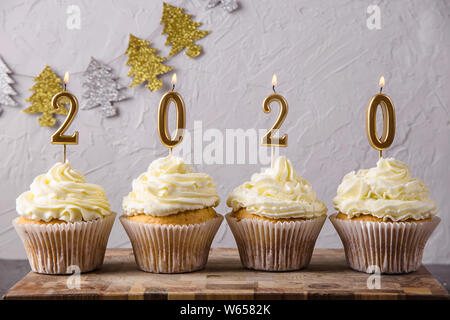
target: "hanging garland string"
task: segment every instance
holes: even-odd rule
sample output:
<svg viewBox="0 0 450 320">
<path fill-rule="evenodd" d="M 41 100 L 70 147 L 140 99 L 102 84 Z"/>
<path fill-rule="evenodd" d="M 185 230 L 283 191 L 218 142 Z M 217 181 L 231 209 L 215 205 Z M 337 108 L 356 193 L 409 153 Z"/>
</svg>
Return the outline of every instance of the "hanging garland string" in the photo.
<svg viewBox="0 0 450 320">
<path fill-rule="evenodd" d="M 152 31 L 150 35 L 142 39 L 149 41 L 149 40 L 154 38 L 158 33 L 163 34 L 163 27 L 159 26 L 153 31 Z M 119 59 L 125 56 L 126 54 L 127 53 L 123 53 L 108 61 L 103 63 L 109 65 L 110 65 Z M 36 76 L 27 74 L 19 73 L 14 72 L 14 76 L 23 77 L 32 79 L 36 78 L 34 77 Z M 85 70 L 81 71 L 75 71 L 70 73 L 72 77 L 73 76 L 82 75 L 85 71 Z M 177 8 L 183 10 L 185 10 L 181 8 Z M 211 31 L 207 31 L 208 34 Z M 163 7 L 165 3 L 163 3 Z M 168 45 L 168 43 L 165 44 Z M 162 20 L 161 23 L 162 25 Z M 191 26 L 186 26 L 189 27 Z"/>
<path fill-rule="evenodd" d="M 102 63 L 92 58 L 86 70 L 71 72 L 72 76 L 82 75 L 84 79 L 83 86 L 85 90 L 83 94 L 84 99 L 82 109 L 88 109 L 100 107 L 101 113 L 104 117 L 111 117 L 117 115 L 117 109 L 111 104 L 127 98 L 122 91 L 123 87 L 116 82 L 117 78 L 113 76 L 110 65 L 127 54 L 129 59 L 126 64 L 130 67 L 128 76 L 134 76 L 130 88 L 145 82 L 147 88 L 152 91 L 162 88 L 162 81 L 158 77 L 172 70 L 174 68 L 163 63 L 167 58 L 156 55 L 157 49 L 150 47 L 150 41 L 138 38 L 130 34 L 130 39 L 126 52 L 119 55 L 106 63 Z M 194 58 L 201 54 L 202 48 L 194 42 L 210 34 L 210 31 L 197 29 L 202 24 L 192 20 L 193 15 L 183 13 L 185 9 L 173 6 L 164 2 L 160 25 L 164 25 L 163 31 L 159 25 L 147 38 L 153 38 L 159 32 L 166 37 L 166 46 L 171 46 L 170 57 L 185 49 L 185 54 L 190 58 Z M 26 101 L 31 102 L 31 106 L 21 111 L 25 113 L 39 113 L 43 115 L 38 118 L 40 126 L 53 126 L 56 122 L 54 114 L 65 114 L 67 110 L 61 110 L 56 112 L 50 108 L 51 97 L 61 89 L 61 79 L 47 66 L 37 77 L 20 73 L 14 73 L 14 76 L 30 78 L 37 83 L 29 90 L 34 92 Z M 9 94 L 16 94 L 11 87 Z"/>
<path fill-rule="evenodd" d="M 108 61 L 103 63 L 109 65 L 110 65 L 126 55 L 127 54 L 123 53 Z M 14 72 L 14 76 L 17 77 L 21 77 L 33 79 L 35 78 L 35 76 L 21 73 Z M 149 36 L 145 37 L 145 39 L 153 38 L 162 28 L 159 25 Z M 87 70 L 82 70 L 84 71 L 78 71 L 70 72 L 71 77 L 73 76 L 82 75 Z"/>
</svg>

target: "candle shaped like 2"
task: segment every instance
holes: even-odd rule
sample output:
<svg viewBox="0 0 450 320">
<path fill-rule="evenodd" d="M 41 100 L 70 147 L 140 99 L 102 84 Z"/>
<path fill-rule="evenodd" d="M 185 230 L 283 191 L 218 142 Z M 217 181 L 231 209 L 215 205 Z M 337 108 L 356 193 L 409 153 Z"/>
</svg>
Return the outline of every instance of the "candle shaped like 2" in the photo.
<svg viewBox="0 0 450 320">
<path fill-rule="evenodd" d="M 64 78 L 64 90 L 56 94 L 52 99 L 52 104 L 53 108 L 57 110 L 63 108 L 62 102 L 67 100 L 70 105 L 70 109 L 68 114 L 65 120 L 58 130 L 51 136 L 51 144 L 63 144 L 64 147 L 63 152 L 63 162 L 66 162 L 66 144 L 78 144 L 78 138 L 79 134 L 76 130 L 73 135 L 69 136 L 64 134 L 72 122 L 76 115 L 78 111 L 78 101 L 76 96 L 66 91 L 68 80 L 69 82 L 69 74 L 67 71 Z"/>
<path fill-rule="evenodd" d="M 370 145 L 377 150 L 379 150 L 379 157 L 382 158 L 382 151 L 390 147 L 394 140 L 396 123 L 395 112 L 394 105 L 389 97 L 381 92 L 385 83 L 384 77 L 381 77 L 379 82 L 380 88 L 380 93 L 373 96 L 367 107 L 366 122 L 366 127 L 367 135 Z M 383 118 L 383 130 L 381 138 L 378 137 L 376 123 L 376 113 L 378 106 L 381 106 Z"/>
<path fill-rule="evenodd" d="M 262 137 L 262 146 L 271 146 L 271 165 L 273 168 L 274 158 L 274 147 L 287 147 L 287 134 L 285 134 L 281 137 L 273 137 L 277 132 L 286 118 L 288 111 L 288 105 L 286 99 L 282 96 L 276 93 L 275 87 L 277 83 L 277 77 L 274 73 L 272 80 L 272 88 L 274 93 L 266 97 L 264 101 L 262 106 L 264 113 L 270 113 L 271 109 L 270 105 L 272 102 L 276 102 L 280 105 L 280 110 L 276 121 L 269 131 Z"/>
<path fill-rule="evenodd" d="M 182 141 L 186 121 L 185 114 L 185 107 L 184 102 L 180 94 L 174 90 L 177 78 L 175 73 L 172 78 L 172 90 L 163 95 L 159 105 L 158 112 L 158 130 L 160 139 L 163 145 L 169 148 L 170 155 L 172 152 L 172 148 L 178 144 Z M 168 111 L 171 100 L 175 103 L 177 114 L 177 125 L 174 139 L 173 137 L 172 139 L 168 129 Z"/>
<path fill-rule="evenodd" d="M 280 138 L 274 138 L 273 136 L 281 126 L 285 119 L 288 111 L 288 106 L 287 102 L 284 97 L 276 93 L 275 88 L 277 82 L 277 78 L 274 73 L 272 80 L 272 86 L 274 93 L 266 97 L 263 103 L 262 108 L 265 113 L 270 113 L 271 109 L 270 104 L 273 102 L 277 102 L 280 106 L 280 110 L 277 119 L 275 123 L 271 128 L 262 138 L 262 145 L 267 146 L 287 147 L 287 134 L 285 134 Z"/>
</svg>

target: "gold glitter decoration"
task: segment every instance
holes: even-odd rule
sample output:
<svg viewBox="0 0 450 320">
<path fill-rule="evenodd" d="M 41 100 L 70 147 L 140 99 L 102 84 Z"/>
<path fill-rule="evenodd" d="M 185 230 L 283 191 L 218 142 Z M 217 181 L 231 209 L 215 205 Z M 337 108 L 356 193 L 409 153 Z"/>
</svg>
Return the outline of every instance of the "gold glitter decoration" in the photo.
<svg viewBox="0 0 450 320">
<path fill-rule="evenodd" d="M 57 110 L 52 107 L 52 99 L 54 95 L 63 90 L 62 81 L 52 70 L 48 65 L 44 69 L 34 80 L 36 84 L 28 90 L 35 92 L 25 101 L 33 103 L 29 107 L 21 112 L 26 113 L 42 113 L 42 117 L 38 118 L 40 126 L 45 126 L 50 127 L 54 126 L 56 120 L 53 116 L 54 113 L 67 115 L 68 111 L 65 107 Z M 60 101 L 63 103 L 66 101 Z"/>
<path fill-rule="evenodd" d="M 194 44 L 194 41 L 199 40 L 211 32 L 197 29 L 202 23 L 193 21 L 190 19 L 194 16 L 183 13 L 184 9 L 172 6 L 164 2 L 163 7 L 163 12 L 160 24 L 164 24 L 164 28 L 162 34 L 167 34 L 167 39 L 165 45 L 173 45 L 169 56 L 173 56 L 185 48 L 187 49 L 185 53 L 189 58 L 194 58 L 203 51 L 199 45 Z"/>
<path fill-rule="evenodd" d="M 163 84 L 161 80 L 157 78 L 158 75 L 165 74 L 174 68 L 161 63 L 167 59 L 156 54 L 158 50 L 150 47 L 150 42 L 139 38 L 131 34 L 130 33 L 129 43 L 126 52 L 129 57 L 126 65 L 131 66 L 127 76 L 135 75 L 130 87 L 133 87 L 147 81 L 146 87 L 151 91 L 155 91 L 161 88 Z"/>
</svg>

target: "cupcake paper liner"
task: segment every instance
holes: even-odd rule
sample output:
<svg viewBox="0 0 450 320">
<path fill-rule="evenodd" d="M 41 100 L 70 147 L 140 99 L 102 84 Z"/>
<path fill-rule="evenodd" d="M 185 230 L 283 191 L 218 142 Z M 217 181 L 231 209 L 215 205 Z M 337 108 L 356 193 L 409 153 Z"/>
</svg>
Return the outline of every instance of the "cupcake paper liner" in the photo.
<svg viewBox="0 0 450 320">
<path fill-rule="evenodd" d="M 218 230 L 223 219 L 222 215 L 199 224 L 181 225 L 163 225 L 146 223 L 142 223 L 131 221 L 124 215 L 119 218 L 128 235 L 132 245 L 135 258 L 137 264 L 140 269 L 147 272 L 160 273 L 180 273 L 196 271 L 204 268 L 208 258 L 210 247 L 215 235 Z"/>
<path fill-rule="evenodd" d="M 347 262 L 352 269 L 363 272 L 370 273 L 374 272 L 374 266 L 378 267 L 381 273 L 392 274 L 407 273 L 415 271 L 421 266 L 424 248 L 428 239 L 441 220 L 439 217 L 433 217 L 431 221 L 415 222 L 382 222 L 345 220 L 336 218 L 336 214 L 332 214 L 330 219 L 338 233 L 343 243 Z"/>
<path fill-rule="evenodd" d="M 45 274 L 70 274 L 74 272 L 71 266 L 77 266 L 81 272 L 88 272 L 96 269 L 102 266 L 108 240 L 114 221 L 116 214 L 111 212 L 111 215 L 97 220 L 75 222 L 71 223 L 49 224 L 34 224 L 30 223 L 24 224 L 17 223 L 18 217 L 13 221 L 13 225 L 23 242 L 32 271 Z"/>
<path fill-rule="evenodd" d="M 275 223 L 269 221 L 258 219 L 244 219 L 238 220 L 229 213 L 226 218 L 236 241 L 238 248 L 241 262 L 246 268 L 267 271 L 281 271 L 298 270 L 307 267 L 310 261 L 318 235 L 326 219 L 326 215 L 319 217 L 302 221 L 277 222 Z"/>
</svg>

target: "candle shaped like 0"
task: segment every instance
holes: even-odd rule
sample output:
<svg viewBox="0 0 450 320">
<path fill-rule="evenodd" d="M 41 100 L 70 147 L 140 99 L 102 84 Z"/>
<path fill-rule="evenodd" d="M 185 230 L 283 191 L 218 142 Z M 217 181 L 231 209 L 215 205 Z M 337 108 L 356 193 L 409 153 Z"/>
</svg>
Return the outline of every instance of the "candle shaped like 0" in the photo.
<svg viewBox="0 0 450 320">
<path fill-rule="evenodd" d="M 366 122 L 366 127 L 367 135 L 370 145 L 377 150 L 379 150 L 379 157 L 382 158 L 382 151 L 390 147 L 394 140 L 396 123 L 395 112 L 394 106 L 390 98 L 382 92 L 385 82 L 383 75 L 379 80 L 380 89 L 380 93 L 373 96 L 367 107 Z M 376 123 L 376 113 L 378 106 L 381 106 L 383 118 L 383 130 L 381 138 L 378 137 Z"/>
<path fill-rule="evenodd" d="M 270 113 L 271 109 L 270 105 L 272 102 L 276 102 L 280 105 L 280 110 L 276 121 L 269 131 L 262 137 L 262 146 L 269 146 L 272 148 L 271 153 L 271 163 L 273 168 L 274 156 L 274 147 L 287 147 L 287 134 L 285 134 L 281 137 L 272 137 L 278 131 L 285 119 L 287 115 L 288 111 L 288 103 L 284 97 L 276 93 L 275 87 L 277 84 L 277 77 L 275 73 L 272 78 L 272 86 L 273 94 L 271 94 L 264 99 L 262 106 L 264 113 Z"/>
<path fill-rule="evenodd" d="M 160 139 L 163 145 L 169 148 L 170 155 L 172 152 L 172 148 L 181 142 L 183 137 L 186 122 L 185 111 L 185 107 L 184 102 L 181 96 L 178 92 L 174 91 L 177 78 L 175 73 L 172 78 L 172 90 L 165 93 L 161 99 L 158 110 L 158 130 Z M 175 104 L 177 115 L 177 125 L 175 135 L 172 139 L 168 129 L 168 111 L 171 100 Z"/>
<path fill-rule="evenodd" d="M 78 101 L 76 96 L 67 91 L 67 84 L 69 81 L 69 74 L 67 71 L 64 78 L 64 89 L 53 97 L 51 102 L 54 109 L 58 110 L 63 108 L 62 103 L 67 101 L 70 105 L 69 112 L 65 120 L 58 130 L 51 136 L 51 144 L 63 144 L 63 162 L 66 162 L 66 144 L 78 144 L 78 138 L 79 134 L 76 130 L 73 135 L 69 136 L 64 134 L 72 122 L 76 115 L 78 111 Z"/>
</svg>

